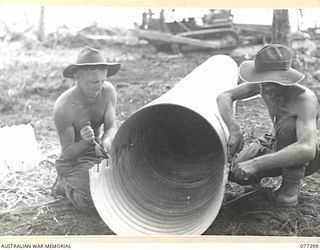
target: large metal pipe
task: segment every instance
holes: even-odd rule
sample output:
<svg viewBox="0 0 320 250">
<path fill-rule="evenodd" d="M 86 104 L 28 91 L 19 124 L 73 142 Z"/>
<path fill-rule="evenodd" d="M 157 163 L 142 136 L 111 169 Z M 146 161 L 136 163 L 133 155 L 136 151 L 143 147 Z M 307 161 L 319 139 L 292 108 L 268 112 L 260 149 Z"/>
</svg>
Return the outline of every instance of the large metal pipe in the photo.
<svg viewBox="0 0 320 250">
<path fill-rule="evenodd" d="M 237 84 L 238 76 L 238 67 L 234 60 L 224 55 L 217 55 L 210 58 L 194 70 L 183 79 L 171 90 L 137 111 L 120 126 L 112 144 L 110 162 L 108 167 L 105 162 L 97 168 L 91 169 L 90 173 L 91 191 L 94 203 L 101 217 L 113 232 L 119 235 L 196 235 L 201 234 L 212 224 L 220 209 L 223 198 L 226 180 L 226 150 L 228 131 L 219 114 L 216 102 L 216 96 L 223 91 Z"/>
</svg>

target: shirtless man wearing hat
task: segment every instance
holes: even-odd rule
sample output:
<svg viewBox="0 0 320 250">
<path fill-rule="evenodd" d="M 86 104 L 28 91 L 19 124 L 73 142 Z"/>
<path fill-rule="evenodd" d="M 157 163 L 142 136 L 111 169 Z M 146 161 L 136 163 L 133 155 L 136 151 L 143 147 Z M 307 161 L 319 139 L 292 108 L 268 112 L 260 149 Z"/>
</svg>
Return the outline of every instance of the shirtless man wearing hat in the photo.
<svg viewBox="0 0 320 250">
<path fill-rule="evenodd" d="M 108 158 L 111 143 L 116 132 L 116 93 L 115 89 L 111 83 L 107 81 L 107 78 L 117 73 L 120 68 L 120 63 L 108 63 L 100 51 L 86 46 L 79 55 L 76 63 L 71 65 L 64 69 L 63 74 L 64 78 L 71 78 L 76 81 L 76 85 L 67 90 L 59 96 L 54 105 L 53 114 L 54 121 L 61 146 L 61 153 L 60 157 L 56 162 L 56 167 L 58 175 L 52 190 L 54 196 L 59 195 L 65 195 L 70 202 L 79 210 L 85 213 L 90 213 L 96 211 L 90 194 L 89 175 L 88 170 L 104 158 Z"/>
<path fill-rule="evenodd" d="M 274 192 L 274 202 L 276 206 L 294 206 L 298 205 L 299 186 L 301 179 L 305 176 L 310 175 L 319 169 L 320 165 L 319 147 L 317 141 L 317 131 L 318 103 L 316 95 L 309 89 L 299 84 L 305 76 L 291 67 L 292 50 L 282 45 L 272 44 L 262 48 L 255 56 L 254 61 L 244 61 L 239 68 L 239 77 L 245 82 L 230 90 L 223 92 L 217 97 L 217 101 L 220 113 L 228 128 L 230 133 L 228 141 L 228 152 L 234 160 L 229 173 L 229 180 L 236 182 L 241 185 L 257 185 L 263 177 L 283 176 L 280 188 Z M 271 135 L 267 135 L 248 146 L 243 148 L 244 140 L 233 113 L 233 102 L 239 100 L 254 96 L 260 94 L 266 105 L 273 124 L 273 131 Z"/>
</svg>

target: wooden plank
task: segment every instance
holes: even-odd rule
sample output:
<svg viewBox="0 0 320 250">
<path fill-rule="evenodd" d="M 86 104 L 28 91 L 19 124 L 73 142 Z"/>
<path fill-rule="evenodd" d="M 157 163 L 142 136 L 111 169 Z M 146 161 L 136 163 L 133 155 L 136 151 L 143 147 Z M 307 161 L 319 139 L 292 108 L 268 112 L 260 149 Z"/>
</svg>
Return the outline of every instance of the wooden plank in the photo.
<svg viewBox="0 0 320 250">
<path fill-rule="evenodd" d="M 239 30 L 240 31 L 245 31 L 249 32 L 258 33 L 267 34 L 265 35 L 271 34 L 271 26 L 269 25 L 264 25 L 246 24 L 234 24 L 235 29 Z"/>
<path fill-rule="evenodd" d="M 191 36 L 200 35 L 209 34 L 222 33 L 231 32 L 235 34 L 236 37 L 236 35 L 235 31 L 231 28 L 216 28 L 212 29 L 208 29 L 196 30 L 180 33 L 177 35 L 187 37 Z"/>
<path fill-rule="evenodd" d="M 155 31 L 145 30 L 136 29 L 135 32 L 138 37 L 148 40 L 161 41 L 167 43 L 175 43 L 186 44 L 201 47 L 209 48 L 213 49 L 217 49 L 229 47 L 232 47 L 231 43 L 226 43 L 223 39 L 214 41 L 205 41 L 197 39 L 186 37 L 185 37 L 178 35 L 172 35 L 172 34 Z"/>
</svg>

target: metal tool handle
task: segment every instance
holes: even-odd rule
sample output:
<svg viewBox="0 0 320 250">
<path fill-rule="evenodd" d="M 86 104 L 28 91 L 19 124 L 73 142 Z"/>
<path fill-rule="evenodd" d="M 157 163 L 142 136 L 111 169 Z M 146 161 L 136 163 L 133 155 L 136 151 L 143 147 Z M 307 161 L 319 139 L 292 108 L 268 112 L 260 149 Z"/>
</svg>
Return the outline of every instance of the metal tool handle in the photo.
<svg viewBox="0 0 320 250">
<path fill-rule="evenodd" d="M 101 152 L 102 152 L 104 157 L 108 159 L 109 157 L 109 153 L 106 151 L 105 150 L 97 141 L 94 137 L 93 142 L 93 144 L 98 147 Z M 87 121 L 87 125 L 90 126 L 91 126 L 91 122 L 89 121 Z"/>
</svg>

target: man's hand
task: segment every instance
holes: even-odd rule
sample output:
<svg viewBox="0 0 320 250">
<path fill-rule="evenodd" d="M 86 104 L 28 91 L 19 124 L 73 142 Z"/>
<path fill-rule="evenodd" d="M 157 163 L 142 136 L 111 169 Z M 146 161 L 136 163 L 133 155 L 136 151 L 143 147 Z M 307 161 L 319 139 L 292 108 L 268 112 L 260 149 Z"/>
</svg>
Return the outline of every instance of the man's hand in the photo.
<svg viewBox="0 0 320 250">
<path fill-rule="evenodd" d="M 111 145 L 111 139 L 109 138 L 107 138 L 103 140 L 101 144 L 97 144 L 99 143 L 95 142 L 95 151 L 97 156 L 103 158 L 109 158 Z"/>
<path fill-rule="evenodd" d="M 237 153 L 241 151 L 244 145 L 244 140 L 242 135 L 240 131 L 238 131 L 234 132 L 230 131 L 230 134 L 228 142 L 228 151 L 231 157 L 235 155 Z"/>
<path fill-rule="evenodd" d="M 229 180 L 230 180 L 237 183 L 241 185 L 248 185 L 256 182 L 257 175 L 258 173 L 257 169 L 255 165 L 251 160 L 243 162 L 237 163 L 236 163 L 232 169 L 230 171 L 229 176 Z"/>
<path fill-rule="evenodd" d="M 109 158 L 109 151 L 106 151 L 100 144 L 96 143 L 95 146 L 95 152 L 97 157 L 105 158 Z"/>
<path fill-rule="evenodd" d="M 112 139 L 108 137 L 106 138 L 102 141 L 102 146 L 104 150 L 108 153 L 110 152 L 112 140 Z"/>
<path fill-rule="evenodd" d="M 93 143 L 93 142 L 95 138 L 94 131 L 89 122 L 87 122 L 89 123 L 80 130 L 80 134 L 83 140 L 87 141 L 89 143 Z"/>
</svg>

